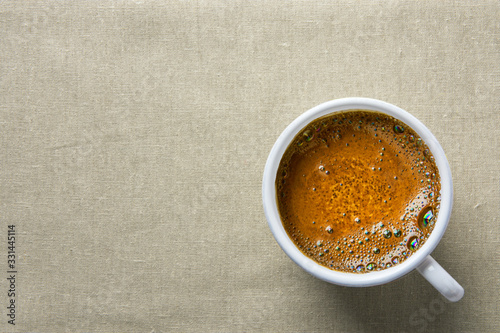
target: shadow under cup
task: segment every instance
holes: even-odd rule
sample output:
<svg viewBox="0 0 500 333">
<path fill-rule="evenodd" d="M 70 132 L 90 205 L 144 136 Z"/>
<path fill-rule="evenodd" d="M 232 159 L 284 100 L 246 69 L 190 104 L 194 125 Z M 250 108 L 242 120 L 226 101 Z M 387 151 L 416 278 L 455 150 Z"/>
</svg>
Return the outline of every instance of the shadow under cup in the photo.
<svg viewBox="0 0 500 333">
<path fill-rule="evenodd" d="M 407 112 L 391 104 L 377 100 L 365 98 L 345 98 L 324 103 L 309 110 L 293 121 L 278 138 L 271 151 L 265 166 L 262 185 L 264 210 L 270 228 L 276 240 L 285 253 L 297 264 L 309 273 L 322 280 L 338 285 L 356 287 L 365 287 L 384 284 L 403 276 L 413 270 L 422 266 L 426 259 L 434 260 L 428 256 L 435 248 L 444 234 L 451 214 L 453 194 L 451 171 L 446 157 L 442 148 L 432 133 L 417 119 Z M 302 129 L 318 118 L 350 110 L 362 110 L 373 111 L 386 114 L 401 121 L 410 127 L 418 134 L 428 147 L 434 157 L 434 161 L 440 173 L 441 185 L 441 199 L 439 213 L 433 229 L 425 243 L 405 261 L 397 265 L 382 270 L 359 274 L 332 270 L 317 263 L 301 252 L 290 238 L 282 224 L 277 204 L 276 181 L 278 168 L 283 155 L 291 142 Z M 438 264 L 434 263 L 442 269 Z"/>
</svg>

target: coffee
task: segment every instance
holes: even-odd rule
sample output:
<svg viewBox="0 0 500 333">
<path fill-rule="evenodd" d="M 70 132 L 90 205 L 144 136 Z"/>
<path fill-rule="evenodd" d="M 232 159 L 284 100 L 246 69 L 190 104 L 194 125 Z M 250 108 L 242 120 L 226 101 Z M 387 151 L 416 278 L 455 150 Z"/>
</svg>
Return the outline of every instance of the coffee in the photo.
<svg viewBox="0 0 500 333">
<path fill-rule="evenodd" d="M 406 260 L 425 243 L 433 229 L 439 210 L 440 177 L 433 157 L 425 143 L 409 126 L 391 116 L 373 111 L 351 110 L 319 118 L 302 129 L 288 147 L 282 158 L 277 172 L 276 183 L 278 208 L 284 228 L 297 247 L 306 255 L 318 263 L 331 269 L 345 272 L 362 273 L 389 268 Z"/>
</svg>

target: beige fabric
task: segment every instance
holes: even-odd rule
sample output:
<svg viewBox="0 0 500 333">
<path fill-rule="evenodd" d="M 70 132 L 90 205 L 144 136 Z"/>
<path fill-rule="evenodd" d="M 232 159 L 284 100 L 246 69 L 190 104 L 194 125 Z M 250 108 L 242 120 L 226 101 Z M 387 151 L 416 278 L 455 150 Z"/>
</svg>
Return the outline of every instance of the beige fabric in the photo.
<svg viewBox="0 0 500 333">
<path fill-rule="evenodd" d="M 500 3 L 496 1 L 201 1 L 1 1 L 0 6 L 0 255 L 0 331 L 27 332 L 389 332 L 500 332 L 499 301 L 499 155 Z M 313 278 L 290 261 L 277 245 L 267 227 L 261 204 L 261 177 L 267 155 L 280 132 L 302 112 L 324 101 L 347 96 L 361 96 L 382 99 L 406 109 L 427 125 L 440 141 L 449 158 L 455 185 L 454 209 L 447 233 L 433 255 L 464 287 L 467 295 L 456 305 L 447 302 L 416 272 L 385 286 L 361 289 L 337 287 Z M 10 223 L 17 226 L 16 326 L 7 324 L 7 227 Z"/>
</svg>

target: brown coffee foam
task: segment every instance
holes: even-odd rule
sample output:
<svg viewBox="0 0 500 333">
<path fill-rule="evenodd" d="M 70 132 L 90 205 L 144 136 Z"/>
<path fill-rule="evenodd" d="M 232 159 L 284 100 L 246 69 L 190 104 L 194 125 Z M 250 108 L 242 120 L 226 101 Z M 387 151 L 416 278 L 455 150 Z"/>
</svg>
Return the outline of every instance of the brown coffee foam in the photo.
<svg viewBox="0 0 500 333">
<path fill-rule="evenodd" d="M 289 235 L 302 252 L 324 266 L 337 270 L 353 272 L 357 266 L 373 263 L 380 270 L 392 264 L 392 259 L 398 256 L 401 263 L 413 253 L 407 244 L 411 237 L 418 237 L 417 249 L 425 242 L 433 227 L 432 223 L 421 228 L 417 220 L 419 211 L 430 205 L 435 219 L 439 209 L 438 199 L 440 188 L 438 171 L 426 145 L 410 127 L 390 116 L 370 111 L 355 110 L 320 118 L 301 130 L 287 149 L 281 161 L 277 175 L 278 206 L 284 227 Z M 390 238 L 384 238 L 383 231 L 392 233 Z M 393 236 L 397 229 L 403 234 L 399 237 Z"/>
</svg>

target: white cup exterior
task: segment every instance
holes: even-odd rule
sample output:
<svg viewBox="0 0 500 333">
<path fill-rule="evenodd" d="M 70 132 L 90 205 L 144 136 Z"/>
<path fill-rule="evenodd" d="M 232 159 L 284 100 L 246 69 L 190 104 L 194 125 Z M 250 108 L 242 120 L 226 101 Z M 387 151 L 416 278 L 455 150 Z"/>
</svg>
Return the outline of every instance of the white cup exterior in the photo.
<svg viewBox="0 0 500 333">
<path fill-rule="evenodd" d="M 399 278 L 419 267 L 439 243 L 447 227 L 452 210 L 453 194 L 453 189 L 451 171 L 444 152 L 434 135 L 420 121 L 410 114 L 397 106 L 378 100 L 366 98 L 353 97 L 334 100 L 319 105 L 309 110 L 298 117 L 284 130 L 275 143 L 270 153 L 265 166 L 262 185 L 263 205 L 268 224 L 276 240 L 285 253 L 297 264 L 310 274 L 322 280 L 338 285 L 354 287 L 365 287 L 384 284 Z M 370 110 L 384 113 L 402 121 L 413 129 L 427 145 L 435 159 L 441 178 L 440 207 L 433 231 L 423 245 L 405 261 L 390 268 L 363 274 L 350 273 L 331 270 L 317 263 L 302 253 L 288 236 L 282 224 L 277 205 L 277 196 L 275 182 L 278 168 L 283 154 L 296 135 L 310 123 L 319 117 L 349 110 Z"/>
</svg>

